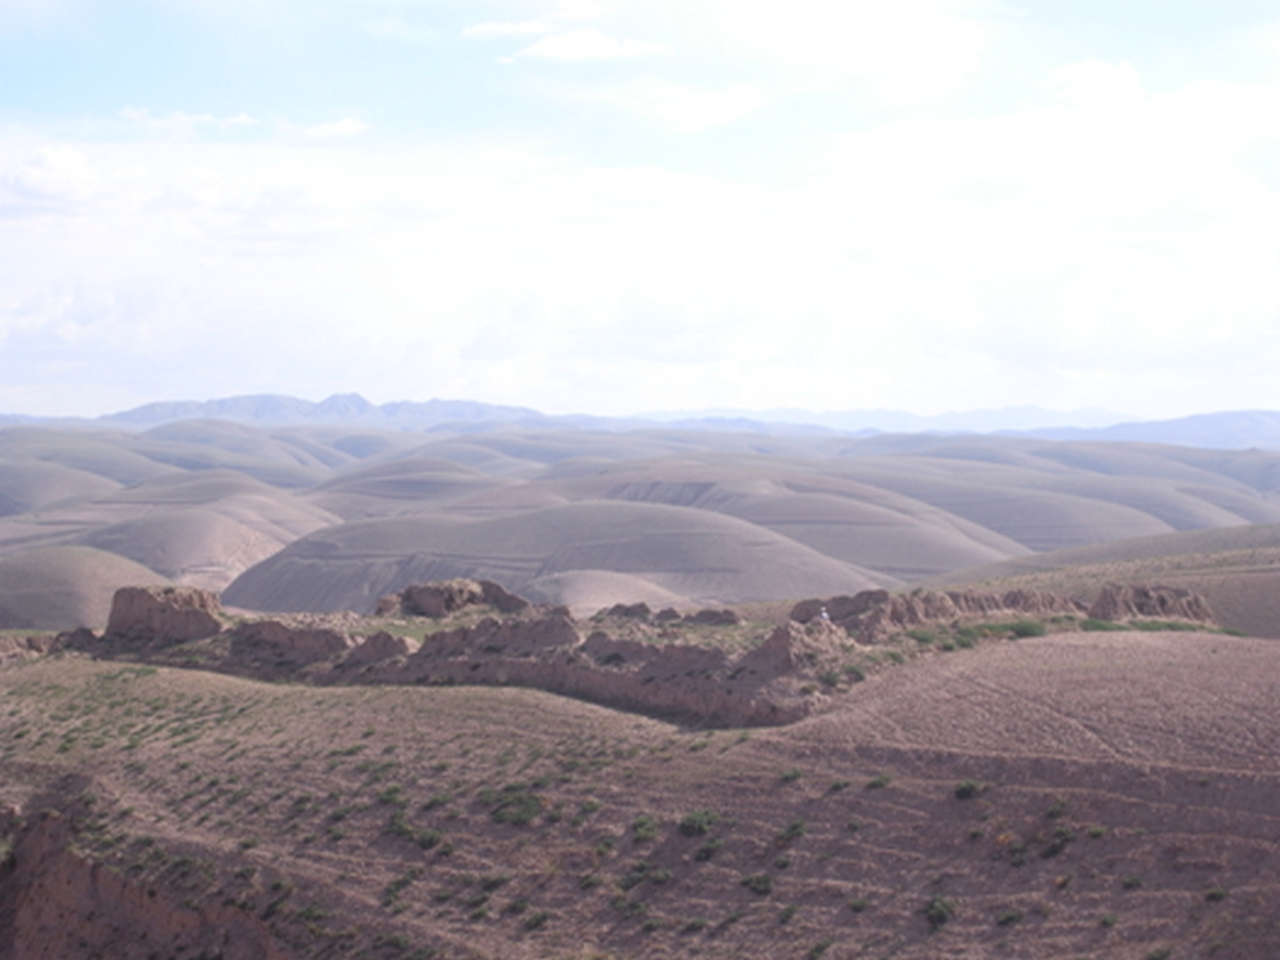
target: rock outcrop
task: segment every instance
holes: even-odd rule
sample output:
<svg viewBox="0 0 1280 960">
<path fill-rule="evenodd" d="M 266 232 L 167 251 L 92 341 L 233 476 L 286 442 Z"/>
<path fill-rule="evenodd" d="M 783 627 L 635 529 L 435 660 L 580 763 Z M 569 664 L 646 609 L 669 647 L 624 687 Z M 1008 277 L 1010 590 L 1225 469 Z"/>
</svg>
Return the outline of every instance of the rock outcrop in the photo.
<svg viewBox="0 0 1280 960">
<path fill-rule="evenodd" d="M 919 590 L 906 594 L 892 594 L 884 590 L 869 590 L 854 595 L 802 601 L 793 607 L 789 617 L 802 624 L 819 619 L 825 608 L 829 621 L 843 628 L 848 635 L 861 643 L 871 644 L 882 642 L 892 635 L 914 627 L 968 620 L 1084 613 L 1083 605 L 1072 599 L 1043 591 L 1013 590 L 1002 593 L 959 591 L 946 592 Z"/>
<path fill-rule="evenodd" d="M 707 631 L 704 627 L 744 627 L 733 610 L 710 609 L 683 616 L 671 609 L 654 614 L 646 604 L 618 604 L 579 624 L 564 607 L 535 607 L 486 581 L 452 580 L 411 586 L 378 605 L 383 615 L 428 617 L 444 621 L 429 628 L 423 640 L 380 629 L 355 614 L 287 615 L 243 622 L 200 649 L 200 665 L 243 675 L 314 683 L 487 684 L 534 687 L 647 713 L 725 727 L 790 723 L 824 707 L 834 693 L 863 678 L 865 645 L 882 643 L 915 627 L 1084 615 L 1081 602 L 1043 591 L 915 591 L 901 596 L 878 590 L 797 603 L 784 624 L 753 634 L 751 628 Z M 169 650 L 174 642 L 211 629 L 217 598 L 198 590 L 120 590 L 114 628 L 150 642 L 132 647 L 156 662 L 187 663 L 193 649 Z M 1112 621 L 1142 617 L 1209 622 L 1212 614 L 1201 596 L 1174 588 L 1109 586 L 1087 612 Z M 113 650 L 91 637 L 61 635 L 51 643 L 70 649 Z M 10 641 L 9 647 L 21 655 L 30 642 Z"/>
<path fill-rule="evenodd" d="M 0 665 L 7 662 L 23 660 L 34 657 L 45 655 L 58 647 L 58 639 L 51 635 L 32 635 L 27 637 L 17 636 L 0 636 Z"/>
<path fill-rule="evenodd" d="M 574 622 L 560 613 L 544 617 L 504 622 L 490 621 L 432 635 L 398 672 L 378 675 L 381 681 L 429 684 L 491 683 L 530 686 L 634 710 L 717 725 L 744 726 L 788 723 L 807 715 L 823 696 L 800 675 L 773 669 L 773 662 L 751 654 L 735 659 L 722 650 L 689 644 L 667 644 L 615 638 L 597 629 L 584 642 Z"/>
<path fill-rule="evenodd" d="M 1206 599 L 1202 596 L 1186 589 L 1163 586 L 1144 586 L 1107 584 L 1087 611 L 1090 617 L 1105 620 L 1120 621 L 1143 618 L 1171 619 L 1195 622 L 1213 622 L 1213 614 Z"/>
<path fill-rule="evenodd" d="M 685 622 L 702 625 L 721 626 L 733 626 L 741 623 L 742 619 L 735 611 L 728 609 L 704 609 L 688 615 L 683 618 Z"/>
<path fill-rule="evenodd" d="M 390 634 L 384 630 L 371 635 L 352 649 L 344 662 L 345 666 L 357 666 L 411 656 L 421 648 L 421 641 L 412 638 Z"/>
<path fill-rule="evenodd" d="M 598 612 L 595 618 L 616 617 L 646 621 L 651 619 L 652 611 L 648 604 L 643 602 L 629 604 L 619 603 Z"/>
<path fill-rule="evenodd" d="M 346 654 L 356 643 L 351 636 L 330 627 L 290 623 L 278 618 L 242 623 L 231 632 L 230 656 L 243 661 L 266 663 L 276 666 L 302 666 Z"/>
<path fill-rule="evenodd" d="M 208 638 L 218 633 L 224 628 L 220 618 L 221 604 L 216 593 L 198 588 L 165 586 L 161 587 L 125 587 L 115 591 L 105 636 L 143 642 L 173 644 Z"/>
<path fill-rule="evenodd" d="M 422 616 L 440 619 L 469 606 L 486 605 L 501 613 L 507 614 L 518 613 L 530 607 L 528 601 L 511 593 L 495 582 L 486 580 L 458 579 L 410 585 L 399 593 L 380 597 L 374 612 L 380 616 Z"/>
</svg>

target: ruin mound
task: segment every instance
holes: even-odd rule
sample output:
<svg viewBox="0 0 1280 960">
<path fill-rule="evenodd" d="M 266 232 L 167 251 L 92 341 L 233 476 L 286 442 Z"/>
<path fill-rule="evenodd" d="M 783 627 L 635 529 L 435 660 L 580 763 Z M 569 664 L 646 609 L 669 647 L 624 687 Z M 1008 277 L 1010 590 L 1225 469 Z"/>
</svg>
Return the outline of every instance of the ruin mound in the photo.
<svg viewBox="0 0 1280 960">
<path fill-rule="evenodd" d="M 224 628 L 220 615 L 222 610 L 218 595 L 210 591 L 192 587 L 144 587 L 122 587 L 114 593 L 106 633 L 110 636 L 145 642 L 181 643 L 214 636 Z"/>
</svg>

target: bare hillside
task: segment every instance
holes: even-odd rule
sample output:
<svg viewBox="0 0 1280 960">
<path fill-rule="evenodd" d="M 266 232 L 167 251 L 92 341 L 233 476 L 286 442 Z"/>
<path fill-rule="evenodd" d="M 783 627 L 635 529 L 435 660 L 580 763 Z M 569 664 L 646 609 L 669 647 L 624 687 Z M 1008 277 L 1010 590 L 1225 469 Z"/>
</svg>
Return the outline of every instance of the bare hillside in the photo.
<svg viewBox="0 0 1280 960">
<path fill-rule="evenodd" d="M 849 689 L 836 711 L 774 731 L 694 730 L 528 690 L 494 688 L 300 687 L 67 656 L 0 671 L 0 835 L 14 850 L 1 878 L 0 941 L 11 956 L 220 952 L 224 957 L 381 956 L 457 957 L 970 958 L 1271 958 L 1280 950 L 1275 795 L 1280 786 L 1280 728 L 1274 716 L 1280 649 L 1272 642 L 1210 634 L 1108 633 L 1002 641 L 888 667 Z"/>
<path fill-rule="evenodd" d="M 1280 522 L 1280 455 L 1112 443 L 1059 443 L 1022 437 L 849 436 L 820 432 L 730 432 L 653 427 L 629 430 L 502 426 L 423 433 L 321 425 L 262 427 L 206 420 L 170 422 L 138 433 L 97 428 L 9 427 L 0 433 L 0 557 L 50 547 L 88 546 L 143 565 L 157 578 L 228 591 L 231 602 L 271 609 L 369 608 L 379 592 L 416 580 L 475 573 L 584 608 L 645 598 L 677 604 L 766 600 L 926 582 L 1047 552 L 1188 531 Z M 119 583 L 101 583 L 100 608 Z M 1247 630 L 1268 630 L 1258 618 L 1244 619 Z M 1234 586 L 1212 588 L 1228 604 Z"/>
<path fill-rule="evenodd" d="M 991 587 L 1028 587 L 1066 592 L 1088 598 L 1107 582 L 1161 582 L 1193 590 L 1207 597 L 1222 625 L 1257 636 L 1280 637 L 1280 525 L 1265 525 L 1194 531 L 1024 557 L 996 564 L 953 572 L 935 583 L 976 583 Z"/>
</svg>

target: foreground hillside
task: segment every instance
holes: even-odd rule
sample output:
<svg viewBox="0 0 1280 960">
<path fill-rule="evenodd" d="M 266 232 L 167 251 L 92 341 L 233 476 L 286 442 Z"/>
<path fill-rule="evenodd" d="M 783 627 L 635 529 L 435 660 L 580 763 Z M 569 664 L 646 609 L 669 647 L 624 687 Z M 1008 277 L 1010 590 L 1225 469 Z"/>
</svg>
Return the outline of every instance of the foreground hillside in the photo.
<svg viewBox="0 0 1280 960">
<path fill-rule="evenodd" d="M 897 957 L 1271 958 L 1280 951 L 1277 796 L 1280 792 L 1280 647 L 1269 641 L 1184 631 L 1071 633 L 986 643 L 880 670 L 847 690 L 828 713 L 773 730 L 690 729 L 532 690 L 468 687 L 306 687 L 65 655 L 0 670 L 0 821 L 14 853 L 0 880 L 0 956 L 449 957 Z"/>
<path fill-rule="evenodd" d="M 872 586 L 894 588 L 1023 559 L 1033 554 L 1191 531 L 1280 523 L 1280 454 L 994 437 L 878 436 L 650 429 L 621 432 L 507 426 L 476 434 L 456 426 L 428 434 L 318 425 L 262 428 L 221 421 L 180 421 L 139 432 L 27 426 L 0 430 L 0 627 L 99 628 L 113 589 L 127 582 L 170 582 L 224 591 L 229 603 L 265 610 L 370 609 L 378 596 L 425 578 L 484 577 L 547 603 L 567 603 L 577 615 L 636 598 L 684 609 L 715 604 L 789 599 L 812 592 L 849 593 Z"/>
</svg>

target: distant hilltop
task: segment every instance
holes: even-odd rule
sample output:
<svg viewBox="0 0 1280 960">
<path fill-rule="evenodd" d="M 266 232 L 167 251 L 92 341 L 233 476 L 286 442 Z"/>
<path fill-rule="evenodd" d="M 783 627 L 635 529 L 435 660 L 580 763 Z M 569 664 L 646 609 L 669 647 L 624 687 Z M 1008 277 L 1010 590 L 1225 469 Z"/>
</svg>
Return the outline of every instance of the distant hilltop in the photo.
<svg viewBox="0 0 1280 960">
<path fill-rule="evenodd" d="M 180 421 L 218 420 L 258 426 L 341 426 L 402 431 L 488 432 L 503 429 L 549 429 L 615 431 L 645 430 L 689 430 L 777 435 L 820 435 L 864 437 L 881 434 L 990 434 L 1082 442 L 1135 442 L 1223 449 L 1280 449 L 1280 411 L 1259 410 L 1214 412 L 1162 420 L 1127 420 L 1123 415 L 1099 409 L 1057 411 L 1031 406 L 925 415 L 889 410 L 816 411 L 794 408 L 759 410 L 722 409 L 651 412 L 627 416 L 602 416 L 587 414 L 548 414 L 529 407 L 440 398 L 373 404 L 358 393 L 342 393 L 317 402 L 280 394 L 245 395 L 197 401 L 160 401 L 94 418 L 56 418 L 0 413 L 0 427 L 56 423 L 64 425 L 101 426 L 140 430 Z"/>
</svg>

